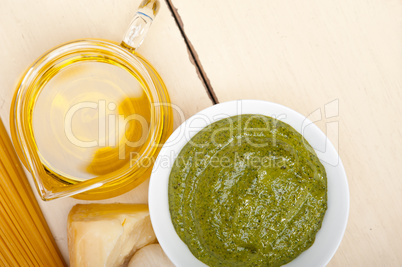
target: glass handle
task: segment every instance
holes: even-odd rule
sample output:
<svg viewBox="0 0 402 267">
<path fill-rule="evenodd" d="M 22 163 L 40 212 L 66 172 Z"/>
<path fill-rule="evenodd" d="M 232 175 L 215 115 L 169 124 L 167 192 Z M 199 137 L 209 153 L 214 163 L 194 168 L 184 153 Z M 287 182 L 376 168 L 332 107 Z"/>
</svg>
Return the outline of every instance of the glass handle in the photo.
<svg viewBox="0 0 402 267">
<path fill-rule="evenodd" d="M 143 0 L 140 5 L 137 12 L 132 20 L 126 33 L 121 44 L 124 47 L 131 51 L 137 49 L 142 43 L 151 25 L 153 20 L 157 14 L 159 10 L 160 6 L 159 0 Z"/>
</svg>

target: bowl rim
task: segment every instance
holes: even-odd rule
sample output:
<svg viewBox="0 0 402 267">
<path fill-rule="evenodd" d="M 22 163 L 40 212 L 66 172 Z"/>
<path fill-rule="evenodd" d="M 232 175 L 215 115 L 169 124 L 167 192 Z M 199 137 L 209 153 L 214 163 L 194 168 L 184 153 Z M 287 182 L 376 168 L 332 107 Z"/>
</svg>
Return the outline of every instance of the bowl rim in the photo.
<svg viewBox="0 0 402 267">
<path fill-rule="evenodd" d="M 326 266 L 335 253 L 341 242 L 346 229 L 349 213 L 349 189 L 346 174 L 341 160 L 335 148 L 325 134 L 313 123 L 307 118 L 295 111 L 282 105 L 262 100 L 236 100 L 218 104 L 207 108 L 199 112 L 182 123 L 173 133 L 162 148 L 155 162 L 150 179 L 148 200 L 151 220 L 158 241 L 168 257 L 177 266 L 206 266 L 193 255 L 185 244 L 176 233 L 171 220 L 168 201 L 168 184 L 170 172 L 177 156 L 188 141 L 204 127 L 221 119 L 242 114 L 259 114 L 274 117 L 290 125 L 303 135 L 313 147 L 327 171 L 328 207 L 321 228 L 318 232 L 314 244 L 292 261 L 285 265 L 289 267 L 300 266 Z M 322 141 L 326 145 L 324 154 L 316 148 Z M 307 127 L 312 127 L 306 132 Z M 335 165 L 334 159 L 338 160 Z"/>
</svg>

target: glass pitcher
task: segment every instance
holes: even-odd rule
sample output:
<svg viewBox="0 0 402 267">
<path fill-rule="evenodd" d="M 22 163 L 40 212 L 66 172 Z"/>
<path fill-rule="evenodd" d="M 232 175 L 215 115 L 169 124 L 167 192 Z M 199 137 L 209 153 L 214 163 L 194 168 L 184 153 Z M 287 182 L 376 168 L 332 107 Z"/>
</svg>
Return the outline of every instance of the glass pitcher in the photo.
<svg viewBox="0 0 402 267">
<path fill-rule="evenodd" d="M 172 132 L 173 120 L 168 92 L 162 79 L 150 63 L 136 51 L 141 44 L 160 6 L 158 0 L 144 0 L 141 4 L 120 44 L 105 40 L 95 39 L 82 39 L 63 44 L 47 52 L 29 67 L 19 84 L 14 96 L 10 114 L 11 132 L 13 142 L 20 159 L 33 176 L 38 192 L 44 201 L 69 196 L 82 199 L 102 199 L 116 196 L 130 190 L 141 183 L 149 177 L 154 161 L 162 145 Z"/>
</svg>

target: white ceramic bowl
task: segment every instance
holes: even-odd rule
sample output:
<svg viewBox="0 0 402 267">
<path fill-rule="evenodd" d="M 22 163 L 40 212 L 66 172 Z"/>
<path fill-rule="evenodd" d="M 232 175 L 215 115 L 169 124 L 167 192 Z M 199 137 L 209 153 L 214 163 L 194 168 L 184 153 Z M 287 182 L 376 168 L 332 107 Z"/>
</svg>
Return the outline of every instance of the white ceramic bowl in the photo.
<svg viewBox="0 0 402 267">
<path fill-rule="evenodd" d="M 238 100 L 212 106 L 198 113 L 183 123 L 169 138 L 161 150 L 154 166 L 151 177 L 149 191 L 149 206 L 151 219 L 154 230 L 160 244 L 167 255 L 176 266 L 195 266 L 207 266 L 194 257 L 188 248 L 176 233 L 170 217 L 168 198 L 168 180 L 174 162 L 181 150 L 190 139 L 204 127 L 218 120 L 232 116 L 243 114 L 261 114 L 276 118 L 290 125 L 303 135 L 309 143 L 315 150 L 327 173 L 328 201 L 328 207 L 321 228 L 317 234 L 314 244 L 290 263 L 286 264 L 287 267 L 321 267 L 326 265 L 334 255 L 342 239 L 347 223 L 349 211 L 349 192 L 346 174 L 338 153 L 326 136 L 317 126 L 300 114 L 293 110 L 281 105 L 269 102 L 256 100 Z"/>
</svg>

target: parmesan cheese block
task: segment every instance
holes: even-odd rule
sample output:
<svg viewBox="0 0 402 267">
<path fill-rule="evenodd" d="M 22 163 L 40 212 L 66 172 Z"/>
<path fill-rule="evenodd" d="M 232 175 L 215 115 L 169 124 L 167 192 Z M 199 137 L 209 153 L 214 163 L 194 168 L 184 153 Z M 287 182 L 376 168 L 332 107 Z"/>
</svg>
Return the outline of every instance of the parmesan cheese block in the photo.
<svg viewBox="0 0 402 267">
<path fill-rule="evenodd" d="M 162 267 L 160 266 L 167 267 L 174 267 L 173 263 L 172 263 L 163 251 L 160 245 L 158 244 L 152 244 L 144 247 L 137 251 L 129 262 L 128 267 Z"/>
<path fill-rule="evenodd" d="M 125 266 L 136 251 L 145 246 L 156 242 L 156 237 L 152 228 L 148 209 L 148 205 L 130 204 L 78 204 L 71 209 L 68 218 L 68 243 L 71 267 L 94 267 Z"/>
</svg>

